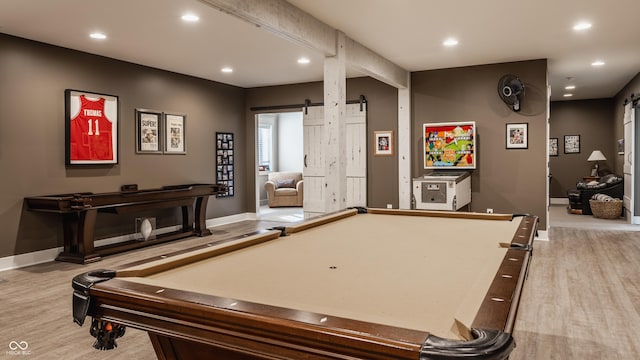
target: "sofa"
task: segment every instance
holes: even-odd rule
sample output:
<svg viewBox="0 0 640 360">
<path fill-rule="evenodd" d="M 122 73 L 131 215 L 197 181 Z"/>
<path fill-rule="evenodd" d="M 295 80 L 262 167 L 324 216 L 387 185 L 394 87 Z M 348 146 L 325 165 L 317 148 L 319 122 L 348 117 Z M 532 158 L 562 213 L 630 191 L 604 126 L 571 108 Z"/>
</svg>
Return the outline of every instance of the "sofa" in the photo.
<svg viewBox="0 0 640 360">
<path fill-rule="evenodd" d="M 303 206 L 303 178 L 301 172 L 272 172 L 268 174 L 268 178 L 264 186 L 267 194 L 268 202 L 268 207 L 299 207 Z"/>
<path fill-rule="evenodd" d="M 575 214 L 592 215 L 592 212 L 589 201 L 595 194 L 604 194 L 619 199 L 623 199 L 624 193 L 624 182 L 622 177 L 614 174 L 610 174 L 603 176 L 596 181 L 587 182 L 583 181 L 578 182 L 575 189 L 571 189 L 567 191 L 570 212 Z"/>
</svg>

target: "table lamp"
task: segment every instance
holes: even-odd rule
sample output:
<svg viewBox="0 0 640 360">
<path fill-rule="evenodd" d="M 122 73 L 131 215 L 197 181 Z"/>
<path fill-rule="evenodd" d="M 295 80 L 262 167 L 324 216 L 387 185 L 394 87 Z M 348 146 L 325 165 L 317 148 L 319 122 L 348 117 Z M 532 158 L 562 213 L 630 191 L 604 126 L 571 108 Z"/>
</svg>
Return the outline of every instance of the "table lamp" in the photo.
<svg viewBox="0 0 640 360">
<path fill-rule="evenodd" d="M 599 168 L 598 161 L 606 161 L 606 159 L 602 152 L 599 150 L 594 150 L 591 154 L 588 159 L 588 161 L 593 161 L 595 162 L 595 166 L 592 170 L 592 176 L 599 176 Z"/>
</svg>

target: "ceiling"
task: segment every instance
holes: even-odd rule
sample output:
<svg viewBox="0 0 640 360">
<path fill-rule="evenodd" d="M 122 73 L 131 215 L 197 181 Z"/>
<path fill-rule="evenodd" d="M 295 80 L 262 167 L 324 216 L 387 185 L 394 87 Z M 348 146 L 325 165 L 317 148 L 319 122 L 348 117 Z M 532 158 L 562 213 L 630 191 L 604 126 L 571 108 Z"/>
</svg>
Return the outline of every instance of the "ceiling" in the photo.
<svg viewBox="0 0 640 360">
<path fill-rule="evenodd" d="M 530 1 L 472 0 L 289 0 L 289 2 L 409 71 L 415 71 L 546 58 L 549 62 L 549 82 L 552 88 L 552 100 L 601 98 L 612 97 L 640 71 L 640 0 L 534 0 Z M 263 29 L 215 9 L 197 0 L 54 0 L 0 0 L 0 32 L 82 51 L 247 88 L 322 80 L 323 55 L 290 42 Z M 571 30 L 576 23 L 584 20 L 592 22 L 592 28 L 582 32 Z M 185 23 L 179 18 L 188 11 L 200 16 L 197 23 Z M 454 48 L 443 47 L 442 42 L 449 37 L 456 37 L 460 43 Z M 99 30 L 109 36 L 104 40 L 89 39 L 88 34 Z M 569 82 L 576 86 L 571 98 L 562 97 Z M 295 61 L 303 55 L 311 60 L 308 65 L 300 65 Z M 221 73 L 221 67 L 233 67 L 233 73 Z M 597 59 L 606 64 L 599 67 L 590 66 Z M 363 75 L 348 69 L 349 77 Z"/>
</svg>

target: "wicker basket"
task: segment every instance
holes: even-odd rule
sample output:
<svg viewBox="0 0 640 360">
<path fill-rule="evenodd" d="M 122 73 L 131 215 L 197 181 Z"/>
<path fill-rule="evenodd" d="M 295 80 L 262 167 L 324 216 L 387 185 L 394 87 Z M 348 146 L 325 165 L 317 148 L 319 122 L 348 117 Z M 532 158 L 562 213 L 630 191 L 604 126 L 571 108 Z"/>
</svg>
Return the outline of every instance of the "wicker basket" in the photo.
<svg viewBox="0 0 640 360">
<path fill-rule="evenodd" d="M 622 208 L 623 200 L 615 199 L 610 201 L 589 200 L 591 209 L 594 216 L 598 218 L 611 219 L 616 219 L 622 216 Z"/>
</svg>

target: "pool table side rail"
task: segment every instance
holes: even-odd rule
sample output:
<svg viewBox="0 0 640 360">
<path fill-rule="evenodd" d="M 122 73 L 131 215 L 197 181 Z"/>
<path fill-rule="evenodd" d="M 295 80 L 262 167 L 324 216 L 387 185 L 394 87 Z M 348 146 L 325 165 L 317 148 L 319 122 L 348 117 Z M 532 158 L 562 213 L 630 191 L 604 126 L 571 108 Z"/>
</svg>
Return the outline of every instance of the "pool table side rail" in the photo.
<svg viewBox="0 0 640 360">
<path fill-rule="evenodd" d="M 508 333 L 512 332 L 516 317 L 520 299 L 532 254 L 533 243 L 537 229 L 538 218 L 534 216 L 524 216 L 520 221 L 519 227 L 511 242 L 512 246 L 505 255 L 501 264 L 474 320 L 471 327 L 481 329 L 498 329 Z"/>
<path fill-rule="evenodd" d="M 93 285 L 89 290 L 92 301 L 88 313 L 98 318 L 142 330 L 163 338 L 180 339 L 223 349 L 234 348 L 239 351 L 262 355 L 266 358 L 294 359 L 418 359 L 417 355 L 430 333 L 425 332 L 278 307 L 166 288 L 161 294 L 157 294 L 158 287 L 115 279 Z"/>
</svg>

